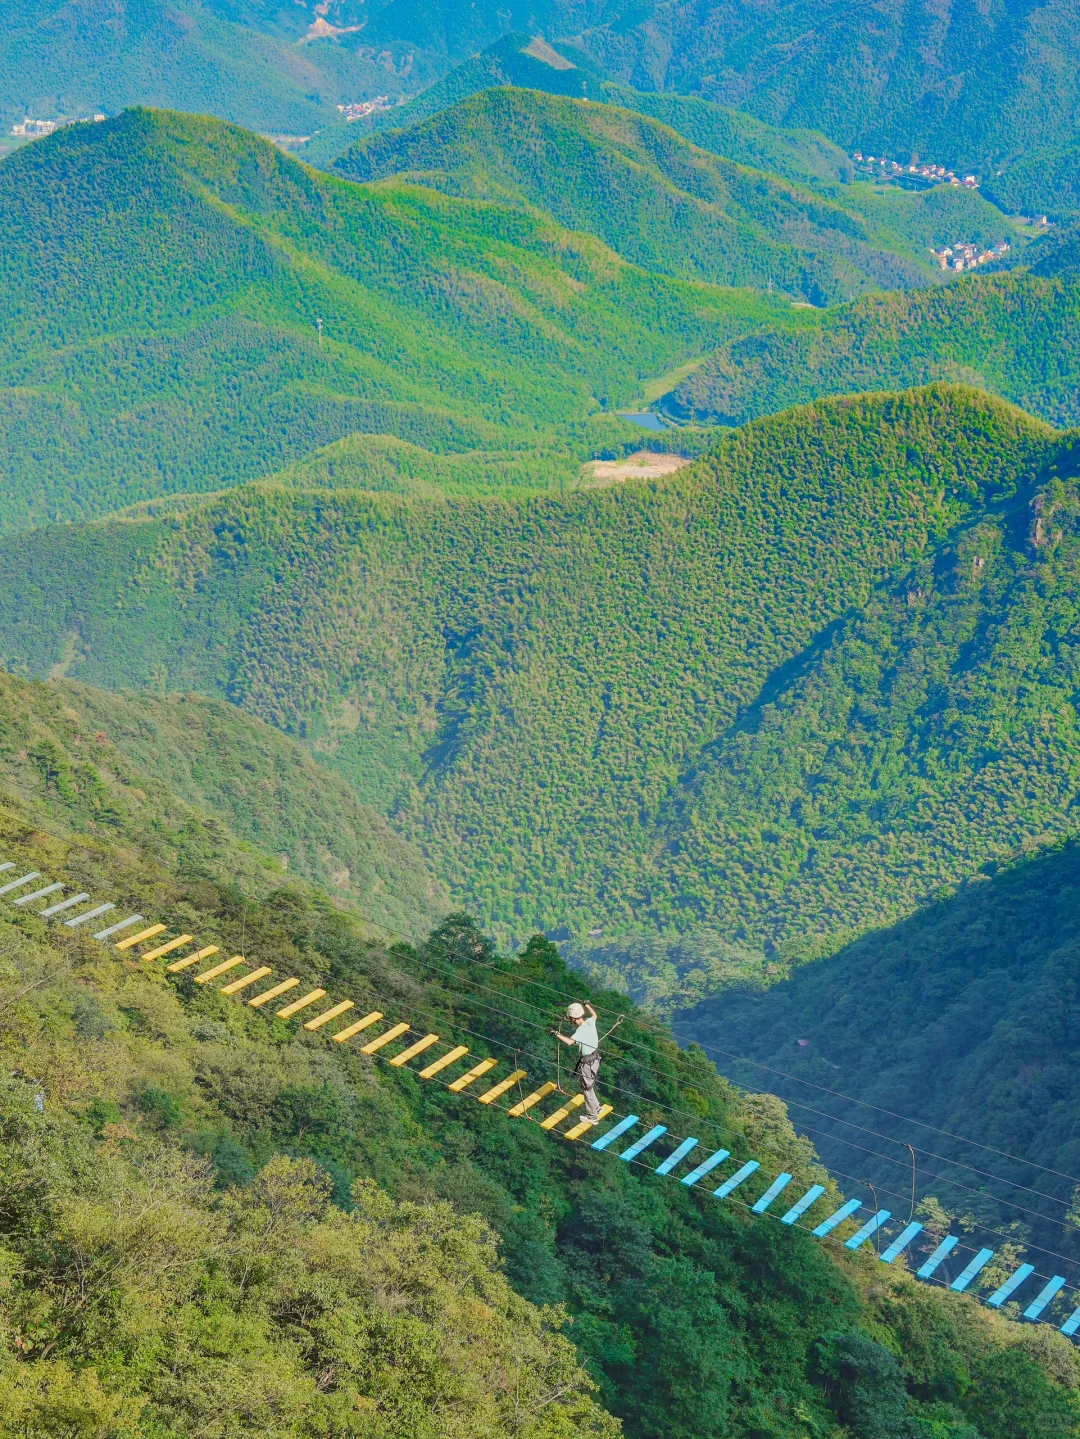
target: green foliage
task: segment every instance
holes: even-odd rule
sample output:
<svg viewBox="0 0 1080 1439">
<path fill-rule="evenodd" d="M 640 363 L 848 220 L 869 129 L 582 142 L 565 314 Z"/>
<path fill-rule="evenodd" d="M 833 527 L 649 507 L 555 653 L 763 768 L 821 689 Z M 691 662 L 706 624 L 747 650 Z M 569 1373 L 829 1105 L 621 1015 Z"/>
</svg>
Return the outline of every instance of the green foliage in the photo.
<svg viewBox="0 0 1080 1439">
<path fill-rule="evenodd" d="M 375 924 L 412 936 L 424 933 L 447 906 L 444 896 L 415 850 L 357 798 L 351 788 L 318 764 L 294 741 L 223 702 L 194 696 L 114 695 L 65 681 L 28 688 L 0 673 L 0 753 L 9 781 L 21 792 L 33 792 L 54 821 L 104 835 L 135 833 L 144 849 L 198 868 L 208 863 L 211 849 L 229 847 L 227 874 L 256 893 L 279 881 L 284 870 L 315 880 L 353 904 Z M 107 1022 L 88 999 L 77 1015 L 80 1032 L 93 1039 Z"/>
<path fill-rule="evenodd" d="M 592 61 L 642 89 L 678 92 L 737 107 L 774 126 L 803 126 L 822 132 L 849 152 L 855 148 L 907 162 L 910 156 L 996 175 L 1010 158 L 1074 142 L 1080 120 L 1075 10 L 1046 4 L 998 12 L 939 11 L 925 0 L 873 16 L 852 3 L 839 7 L 812 0 L 795 11 L 785 7 L 763 10 L 742 0 L 708 11 L 667 8 L 653 0 L 607 24 L 589 29 L 580 40 Z M 1022 191 L 1021 207 L 1029 211 L 1034 202 Z"/>
<path fill-rule="evenodd" d="M 795 1439 L 824 1434 L 856 1412 L 858 1383 L 821 1374 L 842 1332 L 840 1367 L 884 1344 L 895 1354 L 912 1419 L 974 1416 L 987 1439 L 1036 1439 L 1048 1413 L 1066 1435 L 1078 1432 L 1075 1377 L 1025 1346 L 1022 1332 L 986 1311 L 779 1226 L 612 1161 L 327 1041 L 11 908 L 0 916 L 0 1182 L 0 1433 L 82 1436 L 363 1436 L 372 1439 L 557 1439 L 625 1433 L 641 1439 L 715 1439 L 739 1431 Z M 543 1022 L 564 993 L 591 997 L 623 1025 L 606 1044 L 602 1084 L 684 1131 L 689 1124 L 804 1181 L 820 1173 L 777 1102 L 742 1096 L 622 997 L 591 991 L 539 936 L 508 961 L 461 915 L 444 922 L 420 948 L 373 946 L 348 913 L 296 885 L 247 893 L 209 876 L 232 862 L 227 839 L 199 871 L 180 853 L 169 868 L 139 847 L 139 830 L 46 835 L 48 785 L 28 786 L 12 756 L 3 756 L 3 850 L 48 873 L 94 872 L 94 888 L 152 892 L 155 913 L 274 965 L 360 998 L 396 1002 L 411 1019 L 543 1075 L 553 1064 Z M 1005 1375 L 939 1400 L 942 1374 Z M 88 1039 L 73 1017 L 89 1001 L 110 1025 Z M 12 680 L 9 691 L 33 711 L 49 692 Z M 934 1346 L 905 1358 L 907 1335 L 932 1333 Z M 171 1096 L 180 1118 L 165 1129 L 145 1116 L 164 1109 Z M 519 1292 L 541 1289 L 559 1307 L 539 1309 Z"/>
<path fill-rule="evenodd" d="M 938 884 L 995 854 L 1015 824 L 1020 791 L 1001 814 L 969 807 L 960 827 L 934 802 L 950 779 L 921 780 L 893 818 L 845 804 L 844 766 L 836 767 L 836 799 L 786 811 L 764 747 L 761 773 L 731 759 L 775 732 L 756 720 L 854 611 L 884 603 L 874 589 L 918 560 L 930 572 L 946 537 L 991 509 L 1028 504 L 1040 482 L 1072 472 L 1072 443 L 997 400 L 949 387 L 830 403 L 752 424 L 725 437 L 702 462 L 659 482 L 509 500 L 441 499 L 251 487 L 170 519 L 41 530 L 0 547 L 0 643 L 8 664 L 42 675 L 67 656 L 71 675 L 111 688 L 158 684 L 219 694 L 300 737 L 423 848 L 447 883 L 510 936 L 545 930 L 711 927 L 746 946 L 886 922 Z M 1042 733 L 1042 689 L 1025 709 L 1023 747 Z M 1067 808 L 1071 768 L 1047 787 L 1047 814 Z M 905 840 L 889 851 L 884 836 L 903 818 Z M 840 826 L 835 843 L 818 833 L 824 823 Z M 867 846 L 867 813 L 881 842 Z M 1046 826 L 1042 809 L 1024 824 Z"/>
<path fill-rule="evenodd" d="M 1075 218 L 1080 210 L 1080 147 L 1070 136 L 1070 143 L 1045 145 L 1018 157 L 1002 171 L 995 172 L 988 180 L 985 188 L 994 202 L 1011 211 L 1048 214 L 1055 220 Z"/>
<path fill-rule="evenodd" d="M 855 1439 L 910 1439 L 912 1432 L 908 1418 L 908 1405 L 900 1365 L 888 1349 L 859 1332 L 841 1332 L 828 1335 L 818 1343 L 815 1359 L 839 1418 L 850 1430 Z"/>
<path fill-rule="evenodd" d="M 596 234 L 625 258 L 658 273 L 731 285 L 774 286 L 788 294 L 821 304 L 873 286 L 909 285 L 942 277 L 927 250 L 962 231 L 991 231 L 995 242 L 1008 227 L 1002 216 L 977 196 L 947 190 L 879 197 L 867 186 L 833 186 L 830 198 L 691 145 L 668 126 L 627 109 L 506 87 L 483 91 L 403 131 L 387 129 L 355 144 L 335 162 L 335 172 L 365 183 L 394 176 L 439 188 L 450 194 L 545 210 L 567 227 Z"/>
<path fill-rule="evenodd" d="M 305 7 L 295 21 L 284 7 L 263 7 L 270 15 L 238 15 L 234 4 L 120 0 L 105 25 L 97 14 L 61 0 L 11 0 L 0 15 L 0 121 L 5 131 L 27 115 L 72 118 L 103 109 L 112 114 L 129 105 L 157 105 L 226 119 L 260 131 L 303 136 L 338 116 L 336 104 L 382 94 L 398 97 L 403 80 L 372 57 L 325 42 L 303 45 L 295 43 L 312 20 Z"/>
<path fill-rule="evenodd" d="M 1072 1202 L 1072 1183 L 1027 1161 L 1075 1173 L 1075 1046 L 1078 850 L 1072 842 L 1055 847 L 1028 845 L 1012 863 L 992 859 L 950 898 L 940 900 L 897 925 L 871 932 L 828 958 L 802 966 L 764 991 L 730 983 L 726 993 L 679 1017 L 680 1034 L 749 1058 L 826 1089 L 837 1088 L 881 1107 L 871 1126 L 902 1141 L 910 1139 L 910 1126 L 893 1123 L 885 1111 L 918 1115 L 938 1129 L 931 1146 L 942 1158 L 969 1162 L 1008 1182 L 984 1184 L 965 1171 L 919 1159 L 936 1177 L 922 1183 L 946 1209 L 1058 1251 L 1075 1247 L 1072 1225 L 1064 1233 L 1058 1223 Z M 905 1177 L 903 1164 L 860 1155 L 887 1205 L 900 1203 Z M 821 1111 L 866 1124 L 867 1114 L 816 1090 L 812 1103 Z M 979 1160 L 951 1135 L 970 1135 L 1004 1153 Z M 853 1156 L 848 1145 L 818 1141 L 830 1163 L 845 1169 Z M 770 1078 L 789 1099 L 807 1100 L 804 1086 Z M 752 1070 L 729 1066 L 741 1079 L 752 1080 Z M 1006 1185 L 1023 1185 L 1036 1193 L 1027 1195 Z M 843 1139 L 848 1131 L 826 1126 Z"/>
<path fill-rule="evenodd" d="M 670 415 L 732 424 L 825 395 L 921 384 L 939 380 L 976 384 L 1008 399 L 1052 423 L 1064 426 L 1080 423 L 1080 351 L 1076 319 L 1080 298 L 1080 282 L 1074 272 L 1060 275 L 1025 274 L 968 276 L 939 289 L 866 297 L 829 312 L 795 330 L 780 326 L 732 341 L 683 380 L 661 403 Z"/>
<path fill-rule="evenodd" d="M 390 434 L 433 452 L 556 448 L 542 483 L 581 438 L 601 399 L 612 409 L 634 397 L 642 380 L 779 312 L 779 305 L 745 294 L 653 276 L 622 261 L 594 238 L 567 232 L 549 218 L 451 198 L 409 185 L 358 186 L 317 174 L 254 137 L 216 121 L 137 110 L 29 145 L 0 165 L 0 214 L 8 242 L 0 255 L 0 465 L 4 480 L 0 524 L 7 528 L 107 512 L 154 496 L 207 491 L 266 475 L 356 431 Z"/>
</svg>

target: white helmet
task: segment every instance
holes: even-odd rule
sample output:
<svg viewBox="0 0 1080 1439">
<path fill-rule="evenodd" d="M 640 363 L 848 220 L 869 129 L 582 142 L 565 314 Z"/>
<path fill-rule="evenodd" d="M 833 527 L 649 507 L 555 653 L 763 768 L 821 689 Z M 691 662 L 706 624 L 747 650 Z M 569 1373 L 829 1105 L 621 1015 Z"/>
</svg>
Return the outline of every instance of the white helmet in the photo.
<svg viewBox="0 0 1080 1439">
<path fill-rule="evenodd" d="M 585 1011 L 582 1005 L 576 1002 L 572 1002 L 567 1008 L 566 1014 L 569 1019 L 579 1020 L 584 1018 Z"/>
</svg>

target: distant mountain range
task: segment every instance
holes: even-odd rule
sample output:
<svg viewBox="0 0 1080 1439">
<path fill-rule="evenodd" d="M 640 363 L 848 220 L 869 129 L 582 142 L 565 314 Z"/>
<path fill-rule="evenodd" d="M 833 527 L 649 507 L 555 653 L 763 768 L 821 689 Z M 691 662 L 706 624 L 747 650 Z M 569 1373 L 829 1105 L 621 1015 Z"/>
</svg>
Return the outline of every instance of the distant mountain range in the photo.
<svg viewBox="0 0 1080 1439">
<path fill-rule="evenodd" d="M 55 670 L 108 689 L 157 685 L 223 696 L 301 738 L 425 852 L 436 873 L 503 931 L 708 927 L 757 951 L 828 944 L 914 909 L 938 889 L 1011 852 L 1023 834 L 1065 833 L 1075 801 L 1075 738 L 1064 720 L 1070 671 L 1039 659 L 1072 612 L 1044 616 L 1036 597 L 1070 555 L 1076 443 L 1003 403 L 970 390 L 944 388 L 826 403 L 757 422 L 722 439 L 705 460 L 661 482 L 485 499 L 249 485 L 172 516 L 46 527 L 0 545 L 0 651 L 9 667 L 39 675 Z"/>
<path fill-rule="evenodd" d="M 630 427 L 601 413 L 633 399 L 643 378 L 792 310 L 787 300 L 675 279 L 626 263 L 597 238 L 561 227 L 550 215 L 445 196 L 430 188 L 394 182 L 362 187 L 319 175 L 252 135 L 216 121 L 143 110 L 101 124 L 76 127 L 32 144 L 0 165 L 0 223 L 8 241 L 0 255 L 0 463 L 5 479 L 0 526 L 85 517 L 165 495 L 202 492 L 265 476 L 357 431 L 396 436 L 433 453 L 554 449 L 581 462 L 613 444 L 620 453 Z M 538 483 L 550 483 L 552 467 L 540 465 Z"/>
<path fill-rule="evenodd" d="M 789 326 L 768 327 L 730 342 L 686 376 L 660 402 L 661 410 L 675 419 L 734 424 L 821 396 L 923 384 L 939 379 L 973 384 L 1005 397 L 1055 425 L 1080 425 L 1080 351 L 1077 322 L 1080 311 L 1080 280 L 1075 241 L 1064 235 L 1049 237 L 1027 253 L 1031 263 L 1015 274 L 966 275 L 947 287 L 871 296 L 828 310 L 795 331 Z"/>
<path fill-rule="evenodd" d="M 792 297 L 822 304 L 873 287 L 908 286 L 943 278 L 930 250 L 958 228 L 994 243 L 1008 227 L 1000 213 L 969 192 L 951 189 L 904 197 L 900 208 L 882 203 L 869 187 L 831 186 L 829 198 L 694 146 L 662 122 L 625 109 L 501 86 L 485 90 L 403 130 L 384 131 L 358 142 L 334 163 L 335 172 L 361 182 L 396 178 L 434 187 L 448 194 L 547 212 L 566 227 L 595 234 L 628 260 L 656 272 L 724 284 L 777 288 Z"/>
<path fill-rule="evenodd" d="M 1075 1 L 1006 8 L 1001 15 L 972 10 L 943 14 L 927 0 L 909 0 L 884 12 L 815 0 L 763 7 L 735 1 L 676 9 L 653 2 L 616 16 L 551 0 L 536 11 L 445 2 L 423 11 L 400 0 L 280 4 L 275 0 L 116 0 L 16 0 L 0 18 L 0 122 L 145 104 L 212 113 L 260 131 L 315 137 L 309 158 L 326 164 L 350 138 L 337 106 L 384 96 L 389 104 L 410 96 L 410 123 L 491 84 L 510 83 L 596 100 L 605 81 L 647 92 L 714 100 L 774 126 L 815 130 L 848 153 L 856 148 L 908 161 L 913 156 L 977 171 L 992 196 L 1011 209 L 1072 212 L 1077 203 L 1076 143 L 1080 134 L 1080 22 Z"/>
</svg>

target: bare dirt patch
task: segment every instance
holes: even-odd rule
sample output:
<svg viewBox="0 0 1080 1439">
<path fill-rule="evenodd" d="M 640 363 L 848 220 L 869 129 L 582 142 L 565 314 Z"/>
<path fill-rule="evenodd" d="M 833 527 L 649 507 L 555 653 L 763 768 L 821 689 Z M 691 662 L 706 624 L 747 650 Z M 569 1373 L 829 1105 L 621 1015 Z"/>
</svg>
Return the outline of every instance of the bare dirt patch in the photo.
<svg viewBox="0 0 1080 1439">
<path fill-rule="evenodd" d="M 591 462 L 584 467 L 585 474 L 593 485 L 615 483 L 631 478 L 657 478 L 670 474 L 692 462 L 687 457 L 673 454 L 662 454 L 643 450 L 617 460 L 608 461 L 599 460 Z"/>
</svg>

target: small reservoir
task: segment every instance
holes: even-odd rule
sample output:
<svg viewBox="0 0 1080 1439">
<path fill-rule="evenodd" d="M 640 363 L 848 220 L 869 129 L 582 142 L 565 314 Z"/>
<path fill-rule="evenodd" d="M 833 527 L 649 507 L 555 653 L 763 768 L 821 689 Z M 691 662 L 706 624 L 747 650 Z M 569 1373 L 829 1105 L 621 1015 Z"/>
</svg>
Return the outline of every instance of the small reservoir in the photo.
<svg viewBox="0 0 1080 1439">
<path fill-rule="evenodd" d="M 619 412 L 621 417 L 647 430 L 656 431 L 664 431 L 667 427 L 661 419 L 653 412 Z"/>
</svg>

